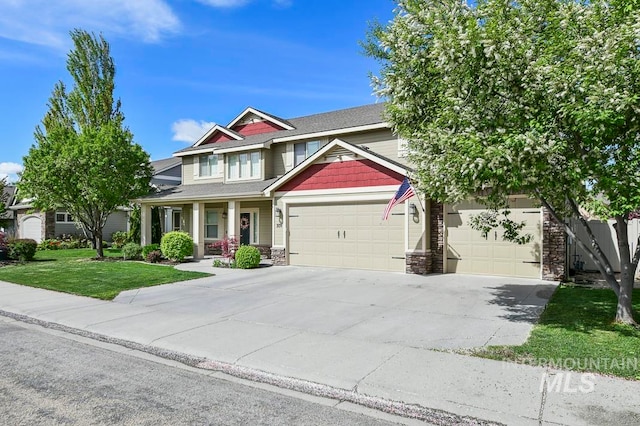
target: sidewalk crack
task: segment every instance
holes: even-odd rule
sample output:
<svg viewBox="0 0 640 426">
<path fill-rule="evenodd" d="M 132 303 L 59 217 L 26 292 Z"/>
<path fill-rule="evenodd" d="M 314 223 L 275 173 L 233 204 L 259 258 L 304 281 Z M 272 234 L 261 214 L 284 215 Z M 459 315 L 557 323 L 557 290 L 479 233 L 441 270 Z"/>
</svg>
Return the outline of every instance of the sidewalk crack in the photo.
<svg viewBox="0 0 640 426">
<path fill-rule="evenodd" d="M 266 345 L 249 352 L 237 358 L 234 362 L 236 364 L 244 358 L 253 354 L 259 351 L 274 345 L 282 342 L 299 335 L 303 333 L 303 331 L 296 333 L 278 340 L 270 343 Z"/>
<path fill-rule="evenodd" d="M 363 377 L 359 379 L 355 386 L 351 389 L 354 393 L 358 393 L 359 392 L 358 388 L 360 384 L 370 376 L 377 371 L 385 364 L 395 357 L 400 353 L 407 349 L 405 348 L 401 348 L 401 349 L 392 354 L 384 360 L 375 368 L 368 373 Z"/>
<path fill-rule="evenodd" d="M 543 420 L 544 410 L 546 402 L 547 396 L 547 388 L 548 390 L 547 382 L 549 374 L 549 368 L 546 368 L 541 381 L 541 401 L 539 410 L 538 419 L 539 426 L 543 426 Z"/>
</svg>

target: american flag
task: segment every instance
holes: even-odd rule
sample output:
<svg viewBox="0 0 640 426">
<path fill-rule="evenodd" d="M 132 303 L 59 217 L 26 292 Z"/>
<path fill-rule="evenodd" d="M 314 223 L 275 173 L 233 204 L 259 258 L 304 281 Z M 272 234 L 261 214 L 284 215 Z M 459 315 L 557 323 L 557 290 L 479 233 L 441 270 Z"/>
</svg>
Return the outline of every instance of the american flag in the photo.
<svg viewBox="0 0 640 426">
<path fill-rule="evenodd" d="M 383 214 L 382 220 L 387 220 L 390 214 L 392 209 L 397 205 L 414 196 L 415 192 L 413 188 L 410 184 L 407 177 L 405 178 L 394 196 L 389 202 L 386 207 Z"/>
</svg>

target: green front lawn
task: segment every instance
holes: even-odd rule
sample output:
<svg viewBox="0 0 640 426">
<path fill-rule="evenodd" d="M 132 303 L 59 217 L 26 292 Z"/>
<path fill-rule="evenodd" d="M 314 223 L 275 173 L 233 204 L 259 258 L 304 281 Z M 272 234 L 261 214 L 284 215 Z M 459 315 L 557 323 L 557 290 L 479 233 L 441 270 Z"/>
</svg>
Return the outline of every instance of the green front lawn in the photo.
<svg viewBox="0 0 640 426">
<path fill-rule="evenodd" d="M 616 297 L 612 290 L 563 286 L 558 288 L 525 344 L 518 346 L 495 346 L 476 351 L 474 354 L 483 357 L 521 362 L 537 365 L 550 365 L 580 371 L 587 371 L 640 380 L 640 330 L 633 327 L 614 323 L 616 308 Z M 636 320 L 640 320 L 640 289 L 635 289 L 633 296 Z"/>
<path fill-rule="evenodd" d="M 115 298 L 121 291 L 187 280 L 209 276 L 207 273 L 180 271 L 171 266 L 152 264 L 140 262 L 106 260 L 100 261 L 94 260 L 95 251 L 91 249 L 76 249 L 74 250 L 49 250 L 37 252 L 34 261 L 0 268 L 0 280 L 35 287 L 97 298 L 107 300 Z M 105 257 L 112 258 L 121 258 L 121 250 L 105 249 Z"/>
</svg>

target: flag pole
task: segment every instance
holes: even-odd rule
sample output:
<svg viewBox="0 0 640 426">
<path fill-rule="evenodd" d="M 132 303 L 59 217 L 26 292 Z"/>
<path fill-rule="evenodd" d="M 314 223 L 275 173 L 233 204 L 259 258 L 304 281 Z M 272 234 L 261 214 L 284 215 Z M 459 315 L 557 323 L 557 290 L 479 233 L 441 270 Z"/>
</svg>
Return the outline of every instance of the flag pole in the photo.
<svg viewBox="0 0 640 426">
<path fill-rule="evenodd" d="M 426 213 L 425 207 L 422 201 L 422 194 L 416 191 L 415 194 L 415 195 L 418 200 L 423 213 Z M 406 176 L 408 180 L 410 185 L 415 189 L 411 181 L 411 178 L 408 173 L 407 176 Z"/>
</svg>

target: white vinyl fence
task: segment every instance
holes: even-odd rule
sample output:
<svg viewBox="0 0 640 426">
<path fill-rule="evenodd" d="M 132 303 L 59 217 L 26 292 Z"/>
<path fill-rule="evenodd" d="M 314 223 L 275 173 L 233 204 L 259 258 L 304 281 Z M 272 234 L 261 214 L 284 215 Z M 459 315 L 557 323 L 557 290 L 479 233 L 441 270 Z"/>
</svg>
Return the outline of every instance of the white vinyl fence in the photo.
<svg viewBox="0 0 640 426">
<path fill-rule="evenodd" d="M 589 223 L 593 232 L 600 244 L 602 250 L 610 261 L 615 272 L 620 272 L 620 260 L 619 251 L 617 245 L 617 235 L 613 225 L 615 221 L 602 222 L 604 221 L 591 220 Z M 597 271 L 597 267 L 584 250 L 577 246 L 573 240 L 569 237 L 567 246 L 568 252 L 568 260 L 569 268 L 574 270 Z M 630 250 L 632 254 L 636 248 L 638 237 L 640 234 L 640 219 L 634 219 L 628 222 L 628 234 Z M 570 222 L 572 229 L 585 245 L 588 241 L 586 232 L 581 224 L 576 221 Z"/>
</svg>

